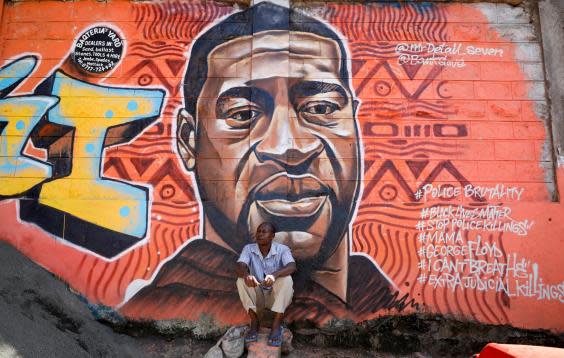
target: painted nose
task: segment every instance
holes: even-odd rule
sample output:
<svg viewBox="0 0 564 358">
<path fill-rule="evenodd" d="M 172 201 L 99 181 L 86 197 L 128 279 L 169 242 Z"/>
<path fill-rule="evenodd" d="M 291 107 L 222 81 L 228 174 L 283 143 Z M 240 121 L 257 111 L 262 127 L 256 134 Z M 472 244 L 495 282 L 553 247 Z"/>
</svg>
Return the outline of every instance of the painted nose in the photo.
<svg viewBox="0 0 564 358">
<path fill-rule="evenodd" d="M 305 172 L 311 163 L 323 150 L 323 144 L 320 138 L 315 135 L 312 131 L 302 125 L 295 110 L 290 106 L 285 105 L 278 106 L 274 109 L 269 126 L 261 140 L 255 147 L 254 151 L 257 157 L 260 162 L 273 161 L 284 167 L 288 173 L 299 174 Z"/>
</svg>

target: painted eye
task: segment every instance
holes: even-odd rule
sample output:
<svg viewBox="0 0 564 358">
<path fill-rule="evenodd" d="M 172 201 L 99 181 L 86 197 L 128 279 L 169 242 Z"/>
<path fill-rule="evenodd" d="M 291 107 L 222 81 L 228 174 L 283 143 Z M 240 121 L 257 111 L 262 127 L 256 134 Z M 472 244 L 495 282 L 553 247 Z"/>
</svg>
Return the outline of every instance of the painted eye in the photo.
<svg viewBox="0 0 564 358">
<path fill-rule="evenodd" d="M 226 124 L 233 129 L 249 129 L 253 121 L 254 121 L 262 115 L 261 111 L 254 109 L 244 108 L 240 108 L 230 112 L 226 115 L 225 120 Z"/>
<path fill-rule="evenodd" d="M 328 102 L 311 102 L 313 103 L 309 103 L 302 107 L 301 111 L 307 113 L 307 114 L 318 115 L 326 115 L 330 114 L 334 112 L 338 109 L 338 105 Z"/>
<path fill-rule="evenodd" d="M 232 119 L 241 122 L 250 121 L 256 119 L 259 115 L 260 117 L 260 112 L 255 110 L 242 110 L 244 111 L 239 111 L 235 112 L 228 117 Z"/>
</svg>

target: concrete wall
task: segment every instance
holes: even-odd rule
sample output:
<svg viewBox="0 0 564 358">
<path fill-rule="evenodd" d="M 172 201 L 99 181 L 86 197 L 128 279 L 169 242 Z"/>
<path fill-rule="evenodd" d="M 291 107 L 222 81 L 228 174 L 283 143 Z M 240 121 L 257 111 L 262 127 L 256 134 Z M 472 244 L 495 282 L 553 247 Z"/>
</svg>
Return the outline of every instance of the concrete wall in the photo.
<svg viewBox="0 0 564 358">
<path fill-rule="evenodd" d="M 564 207 L 559 198 L 564 172 L 553 149 L 561 140 L 562 93 L 550 76 L 561 71 L 557 41 L 545 53 L 551 24 L 539 23 L 537 5 L 433 3 L 293 3 L 290 9 L 264 1 L 251 7 L 209 2 L 94 2 L 23 1 L 4 3 L 1 32 L 0 169 L 0 237 L 58 276 L 93 303 L 115 308 L 120 314 L 133 319 L 210 319 L 222 325 L 246 321 L 234 284 L 234 262 L 260 222 L 271 221 L 278 227 L 277 239 L 291 247 L 300 268 L 294 278 L 296 294 L 287 314 L 290 321 L 310 320 L 321 326 L 333 319 L 349 319 L 358 322 L 384 315 L 420 311 L 454 315 L 483 322 L 563 331 L 564 291 L 561 257 Z M 540 15 L 553 4 L 542 2 Z"/>
</svg>

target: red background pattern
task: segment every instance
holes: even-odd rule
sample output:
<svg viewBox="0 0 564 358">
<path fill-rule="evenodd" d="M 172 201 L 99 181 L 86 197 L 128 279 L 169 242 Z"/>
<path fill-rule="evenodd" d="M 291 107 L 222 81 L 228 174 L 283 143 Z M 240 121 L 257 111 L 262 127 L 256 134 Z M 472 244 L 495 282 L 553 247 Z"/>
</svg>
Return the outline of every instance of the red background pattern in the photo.
<svg viewBox="0 0 564 358">
<path fill-rule="evenodd" d="M 550 253 L 562 244 L 564 228 L 556 218 L 564 212 L 562 204 L 551 202 L 554 180 L 551 159 L 543 149 L 547 140 L 542 112 L 537 110 L 545 98 L 529 91 L 539 85 L 527 65 L 543 65 L 537 60 L 524 61 L 517 46 L 539 44 L 535 38 L 515 43 L 499 35 L 494 23 L 477 6 L 458 4 L 433 5 L 351 5 L 332 4 L 323 8 L 307 7 L 301 9 L 332 24 L 347 39 L 352 57 L 353 85 L 361 101 L 359 121 L 364 149 L 364 192 L 352 230 L 353 251 L 369 254 L 399 287 L 430 311 L 464 316 L 491 323 L 510 323 L 520 326 L 562 329 L 561 315 L 563 307 L 559 303 L 504 297 L 500 294 L 463 290 L 436 289 L 416 281 L 419 275 L 417 251 L 421 248 L 415 228 L 421 207 L 444 203 L 423 203 L 415 199 L 414 192 L 425 183 L 442 184 L 516 185 L 525 188 L 525 197 L 520 203 L 509 203 L 515 216 L 535 219 L 536 225 L 526 239 L 499 234 L 486 236 L 488 241 L 498 243 L 506 253 L 518 252 L 542 264 L 544 277 L 559 280 L 558 258 Z M 117 68 L 106 77 L 82 78 L 99 84 L 158 87 L 167 89 L 166 106 L 159 121 L 129 143 L 106 150 L 103 176 L 151 185 L 150 241 L 113 261 L 107 261 L 65 245 L 49 236 L 38 227 L 17 221 L 16 200 L 0 202 L 0 238 L 10 242 L 31 258 L 65 280 L 92 302 L 115 306 L 123 301 L 127 285 L 135 279 L 151 280 L 162 262 L 199 233 L 199 207 L 190 175 L 183 170 L 174 148 L 174 123 L 177 110 L 182 106 L 181 84 L 190 42 L 210 23 L 236 10 L 230 6 L 208 2 L 169 2 L 139 3 L 124 1 L 110 2 L 29 2 L 6 4 L 2 24 L 2 61 L 30 52 L 41 55 L 40 66 L 17 92 L 28 92 L 57 67 L 74 74 L 66 59 L 76 37 L 93 23 L 108 23 L 121 30 L 127 45 L 125 57 Z M 398 44 L 419 42 L 471 44 L 504 49 L 503 58 L 465 55 L 465 68 L 434 66 L 399 66 L 395 49 Z M 432 125 L 455 124 L 463 126 L 468 134 L 463 137 L 436 137 Z M 389 128 L 398 128 L 398 135 L 390 136 Z M 465 239 L 477 233 L 463 232 Z M 415 137 L 416 125 L 422 135 Z"/>
</svg>

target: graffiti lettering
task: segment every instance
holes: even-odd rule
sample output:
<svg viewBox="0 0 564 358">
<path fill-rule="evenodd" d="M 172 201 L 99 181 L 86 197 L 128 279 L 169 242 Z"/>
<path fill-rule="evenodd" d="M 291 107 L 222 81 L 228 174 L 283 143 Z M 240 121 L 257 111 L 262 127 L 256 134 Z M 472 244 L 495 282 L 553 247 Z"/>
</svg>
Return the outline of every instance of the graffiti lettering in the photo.
<svg viewBox="0 0 564 358">
<path fill-rule="evenodd" d="M 159 91 L 126 89 L 95 86 L 73 79 L 60 72 L 56 72 L 52 94 L 61 98 L 60 104 L 49 113 L 49 121 L 61 125 L 69 126 L 75 129 L 73 148 L 72 170 L 68 176 L 42 185 L 39 203 L 67 213 L 86 221 L 114 231 L 141 238 L 145 235 L 147 218 L 147 191 L 134 186 L 114 180 L 101 178 L 101 161 L 105 138 L 108 128 L 125 124 L 149 117 L 158 117 L 164 96 Z"/>
<path fill-rule="evenodd" d="M 138 121 L 157 118 L 160 113 L 164 95 L 161 90 L 141 90 L 105 87 L 88 84 L 74 79 L 58 71 L 53 78 L 52 96 L 26 96 L 3 98 L 0 102 L 0 123 L 4 123 L 0 139 L 0 174 L 2 178 L 0 197 L 18 196 L 52 177 L 51 165 L 21 154 L 32 130 L 48 110 L 48 122 L 74 128 L 71 169 L 67 176 L 42 184 L 39 192 L 38 205 L 61 215 L 86 222 L 130 238 L 114 249 L 100 249 L 100 245 L 86 242 L 87 233 L 82 233 L 80 240 L 65 234 L 68 230 L 56 220 L 51 220 L 46 210 L 30 210 L 31 202 L 22 203 L 22 218 L 35 222 L 58 236 L 107 256 L 118 253 L 128 246 L 144 237 L 147 229 L 148 211 L 148 192 L 147 188 L 101 177 L 101 165 L 108 128 L 127 125 Z M 36 61 L 33 57 L 27 57 L 3 67 L 1 72 L 3 89 L 13 88 L 32 71 Z M 113 145 L 127 140 L 113 138 Z M 104 247 L 113 247 L 105 242 Z M 106 239 L 112 241 L 110 234 Z"/>
<path fill-rule="evenodd" d="M 430 198 L 434 199 L 443 198 L 450 199 L 458 197 L 462 195 L 466 198 L 481 198 L 487 200 L 513 200 L 517 201 L 521 200 L 524 192 L 524 188 L 514 186 L 510 186 L 502 184 L 497 184 L 492 187 L 468 184 L 462 187 L 454 187 L 449 184 L 444 184 L 434 185 L 430 183 L 422 186 L 419 193 L 417 195 L 421 196 L 425 201 Z M 493 210 L 494 208 L 490 206 L 489 209 Z"/>
<path fill-rule="evenodd" d="M 0 198 L 18 195 L 28 190 L 51 176 L 51 166 L 34 158 L 24 155 L 23 150 L 31 131 L 43 115 L 59 101 L 56 97 L 40 96 L 16 96 L 0 99 L 0 121 L 3 125 L 0 129 Z M 34 57 L 28 56 L 15 61 L 0 69 L 0 90 L 2 90 L 2 97 L 6 95 L 30 74 L 34 68 L 37 61 Z"/>
</svg>

